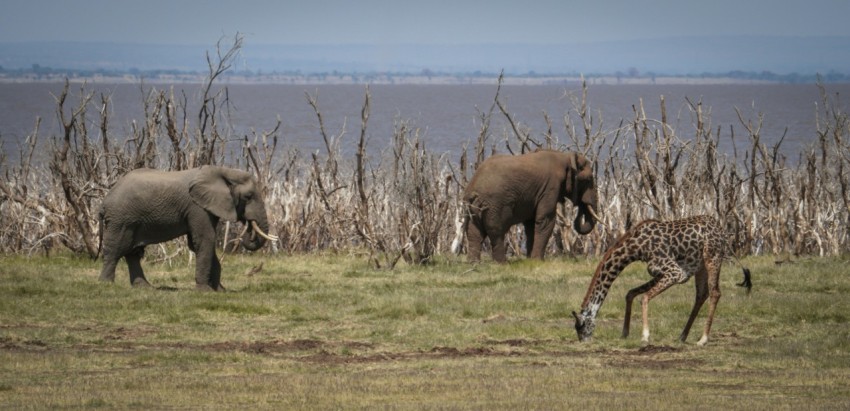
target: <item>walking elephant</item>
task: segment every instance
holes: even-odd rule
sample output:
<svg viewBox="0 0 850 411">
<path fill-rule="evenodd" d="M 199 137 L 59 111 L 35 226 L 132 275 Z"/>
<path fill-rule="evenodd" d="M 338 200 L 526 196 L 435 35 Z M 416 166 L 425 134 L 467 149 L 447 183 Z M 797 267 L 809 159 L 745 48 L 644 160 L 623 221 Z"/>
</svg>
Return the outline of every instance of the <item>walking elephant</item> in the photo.
<svg viewBox="0 0 850 411">
<path fill-rule="evenodd" d="M 557 205 L 568 199 L 579 208 L 573 226 L 579 234 L 585 235 L 592 231 L 598 219 L 595 211 L 598 199 L 591 163 L 585 156 L 577 153 L 548 150 L 542 150 L 517 156 L 505 155 L 494 155 L 482 163 L 465 189 L 463 200 L 467 210 L 464 220 L 464 228 L 468 241 L 468 260 L 472 262 L 479 261 L 482 243 L 486 238 L 490 239 L 493 260 L 502 263 L 506 261 L 505 235 L 512 226 L 519 223 L 524 225 L 526 237 L 526 256 L 532 258 L 543 259 L 546 246 L 555 226 Z"/>
<path fill-rule="evenodd" d="M 247 227 L 241 241 L 243 247 L 252 251 L 262 248 L 267 240 L 276 241 L 277 237 L 266 234 L 269 228 L 264 201 L 252 176 L 244 171 L 214 166 L 203 167 L 182 171 L 168 172 L 149 169 L 139 169 L 131 171 L 118 180 L 104 199 L 100 213 L 101 239 L 104 263 L 100 276 L 101 281 L 114 281 L 116 264 L 123 256 L 126 260 L 132 286 L 150 286 L 144 275 L 140 262 L 146 245 L 164 242 L 188 234 L 188 246 L 196 255 L 195 281 L 197 289 L 221 291 L 221 266 L 216 255 L 216 227 L 220 219 L 244 222 Z"/>
</svg>

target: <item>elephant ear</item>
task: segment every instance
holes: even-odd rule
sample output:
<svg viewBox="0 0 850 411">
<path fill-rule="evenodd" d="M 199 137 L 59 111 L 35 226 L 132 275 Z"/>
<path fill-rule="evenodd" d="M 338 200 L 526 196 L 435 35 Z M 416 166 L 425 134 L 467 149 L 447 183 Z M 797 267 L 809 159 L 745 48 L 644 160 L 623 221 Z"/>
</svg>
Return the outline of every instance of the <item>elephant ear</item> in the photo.
<svg viewBox="0 0 850 411">
<path fill-rule="evenodd" d="M 565 185 L 566 193 L 570 194 L 574 193 L 575 185 L 575 181 L 578 171 L 576 158 L 578 154 L 574 152 L 566 152 L 567 159 L 567 163 Z"/>
<path fill-rule="evenodd" d="M 580 180 L 586 181 L 593 178 L 593 172 L 592 163 L 584 155 L 580 154 L 575 154 L 575 159 L 576 163 L 574 168 L 578 173 L 577 178 Z"/>
<path fill-rule="evenodd" d="M 590 204 L 595 206 L 598 201 L 596 187 L 594 179 L 593 164 L 590 160 L 583 155 L 577 153 L 576 157 L 578 172 L 576 176 L 576 187 L 581 196 L 580 201 L 585 204 Z"/>
<path fill-rule="evenodd" d="M 574 152 L 567 152 L 567 177 L 565 183 L 565 188 L 574 205 L 578 205 L 580 200 L 579 196 L 585 191 L 593 186 L 593 172 L 592 163 L 582 154 Z"/>
<path fill-rule="evenodd" d="M 209 212 L 224 220 L 233 221 L 237 221 L 236 205 L 236 201 L 233 197 L 228 180 L 225 177 L 220 167 L 211 166 L 202 166 L 195 174 L 190 183 L 189 192 L 191 197 L 194 202 Z"/>
</svg>

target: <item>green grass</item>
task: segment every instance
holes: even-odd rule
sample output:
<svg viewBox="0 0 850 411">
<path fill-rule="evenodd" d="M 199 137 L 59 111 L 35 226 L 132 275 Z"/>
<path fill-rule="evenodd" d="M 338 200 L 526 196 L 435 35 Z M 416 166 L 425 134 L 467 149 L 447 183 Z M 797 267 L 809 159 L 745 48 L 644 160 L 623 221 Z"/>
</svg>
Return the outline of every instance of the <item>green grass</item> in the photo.
<svg viewBox="0 0 850 411">
<path fill-rule="evenodd" d="M 566 409 L 625 407 L 631 409 L 781 409 L 808 408 L 847 409 L 850 405 L 850 278 L 847 258 L 804 258 L 778 266 L 769 257 L 744 259 L 754 274 L 755 291 L 749 297 L 733 283 L 740 281 L 740 268 L 730 261 L 723 266 L 721 297 L 709 346 L 697 347 L 705 312 L 697 321 L 686 344 L 676 341 L 693 302 L 694 283 L 673 287 L 650 304 L 651 346 L 640 344 L 640 309 L 635 310 L 631 338 L 620 339 L 625 292 L 648 280 L 644 265 L 632 264 L 615 283 L 600 313 L 593 342 L 577 343 L 570 312 L 579 308 L 596 261 L 552 258 L 544 262 L 516 260 L 507 265 L 484 263 L 475 267 L 451 258 L 427 267 L 400 266 L 394 271 L 373 270 L 363 258 L 336 255 L 268 256 L 228 255 L 223 262 L 225 293 L 193 292 L 193 266 L 185 261 L 169 265 L 144 264 L 150 282 L 161 290 L 130 289 L 125 265 L 119 267 L 114 285 L 97 282 L 101 262 L 61 255 L 49 258 L 0 257 L 0 409 L 86 408 L 182 408 L 355 409 L 359 408 Z M 262 261 L 264 269 L 251 277 L 243 274 Z"/>
</svg>

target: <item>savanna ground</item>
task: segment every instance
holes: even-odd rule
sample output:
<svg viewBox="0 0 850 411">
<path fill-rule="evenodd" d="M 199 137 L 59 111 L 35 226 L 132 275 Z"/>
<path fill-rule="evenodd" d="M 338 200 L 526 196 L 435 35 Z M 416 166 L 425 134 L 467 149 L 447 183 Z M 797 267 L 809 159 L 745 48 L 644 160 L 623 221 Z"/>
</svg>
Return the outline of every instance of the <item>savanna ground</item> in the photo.
<svg viewBox="0 0 850 411">
<path fill-rule="evenodd" d="M 698 348 L 705 307 L 686 344 L 677 340 L 694 298 L 693 282 L 670 289 L 650 304 L 651 345 L 640 344 L 640 310 L 636 310 L 631 337 L 620 338 L 625 292 L 647 280 L 644 264 L 633 264 L 619 277 L 602 309 L 593 341 L 577 343 L 570 311 L 578 309 L 597 260 L 551 258 L 544 262 L 519 259 L 503 266 L 485 262 L 476 266 L 444 256 L 428 267 L 401 264 L 394 270 L 375 270 L 366 257 L 333 255 L 270 256 L 226 254 L 223 281 L 229 292 L 215 294 L 194 292 L 192 262 L 145 263 L 148 278 L 158 289 L 130 289 L 125 266 L 120 268 L 114 285 L 97 282 L 101 262 L 62 254 L 47 257 L 0 256 L 0 409 L 85 408 L 305 408 L 596 409 L 620 407 L 643 409 L 847 409 L 850 405 L 850 281 L 847 257 L 801 258 L 777 265 L 772 257 L 748 257 L 743 262 L 753 270 L 755 287 L 750 296 L 734 284 L 741 279 L 740 269 L 732 260 L 723 265 L 721 298 L 709 344 Z"/>
</svg>

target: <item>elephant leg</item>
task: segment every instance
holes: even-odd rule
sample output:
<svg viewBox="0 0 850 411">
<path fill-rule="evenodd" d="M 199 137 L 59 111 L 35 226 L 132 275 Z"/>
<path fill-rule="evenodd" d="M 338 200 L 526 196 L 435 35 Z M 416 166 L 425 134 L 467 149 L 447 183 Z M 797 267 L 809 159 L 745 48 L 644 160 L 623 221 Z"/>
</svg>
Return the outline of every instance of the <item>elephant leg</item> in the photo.
<svg viewBox="0 0 850 411">
<path fill-rule="evenodd" d="M 532 256 L 532 249 L 534 248 L 535 240 L 535 225 L 533 220 L 530 220 L 523 222 L 524 230 L 526 238 L 526 257 L 529 258 Z"/>
<path fill-rule="evenodd" d="M 501 233 L 493 235 L 489 235 L 492 250 L 492 254 L 493 260 L 499 263 L 507 263 L 506 252 L 505 233 Z"/>
<path fill-rule="evenodd" d="M 552 217 L 544 217 L 537 220 L 534 225 L 534 243 L 530 255 L 531 258 L 543 259 L 546 247 L 554 229 L 555 223 L 555 219 Z"/>
<path fill-rule="evenodd" d="M 125 256 L 130 276 L 130 282 L 132 287 L 151 287 L 151 286 L 145 277 L 140 262 L 144 255 L 144 247 L 138 247 Z"/>
<path fill-rule="evenodd" d="M 196 274 L 196 289 L 200 291 L 226 291 L 221 282 L 221 266 L 216 254 L 214 247 L 210 251 L 207 250 L 197 253 Z"/>
<path fill-rule="evenodd" d="M 220 288 L 221 266 L 216 254 L 215 246 L 217 218 L 199 209 L 194 212 L 189 218 L 189 229 L 188 238 L 192 248 L 196 255 L 196 268 L 195 277 L 197 290 L 206 291 L 215 291 Z"/>
<path fill-rule="evenodd" d="M 202 291 L 214 291 L 217 287 L 212 283 L 213 278 L 217 276 L 220 282 L 220 264 L 217 258 L 214 247 L 214 242 L 209 245 L 196 245 L 196 271 L 195 275 L 196 283 L 196 289 Z M 213 273 L 217 270 L 217 274 Z"/>
<path fill-rule="evenodd" d="M 206 270 L 200 273 L 199 269 L 203 264 L 196 264 L 196 289 L 204 291 L 224 291 L 224 287 L 220 284 L 221 272 L 221 266 L 214 248 L 213 246 L 212 256 L 208 257 L 209 261 L 209 275 L 208 280 L 205 274 Z M 187 243 L 191 251 L 196 253 L 196 259 L 198 263 L 200 263 L 202 258 L 200 253 L 198 253 L 196 244 L 192 239 L 191 233 L 189 234 Z"/>
<path fill-rule="evenodd" d="M 191 231 L 187 234 L 187 246 L 191 252 L 196 253 L 197 253 L 197 249 L 195 247 L 195 243 L 192 236 Z"/>
<path fill-rule="evenodd" d="M 200 244 L 196 243 L 196 271 L 195 275 L 196 283 L 196 289 L 203 291 L 214 291 L 218 289 L 220 285 L 221 267 L 215 251 L 214 242 Z"/>
<path fill-rule="evenodd" d="M 221 266 L 220 262 L 217 257 L 216 253 L 214 248 L 211 264 L 210 276 L 210 280 L 209 285 L 216 291 L 224 291 L 224 288 L 221 284 Z"/>
<path fill-rule="evenodd" d="M 468 245 L 467 258 L 469 262 L 476 262 L 480 261 L 481 247 L 486 236 L 478 222 L 472 219 L 468 224 L 467 229 L 467 239 Z"/>
<path fill-rule="evenodd" d="M 104 260 L 104 264 L 101 272 L 99 278 L 100 281 L 107 282 L 114 282 L 116 266 L 121 257 L 122 256 L 111 253 L 107 254 L 105 251 L 104 253 L 103 260 Z"/>
<path fill-rule="evenodd" d="M 108 226 L 101 228 L 104 230 L 102 242 L 103 246 L 103 260 L 104 264 L 99 277 L 99 281 L 110 282 L 114 282 L 115 276 L 115 270 L 120 259 L 132 251 L 131 245 L 133 238 L 133 231 L 128 229 L 124 230 L 118 229 L 118 226 Z"/>
</svg>

